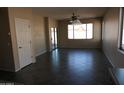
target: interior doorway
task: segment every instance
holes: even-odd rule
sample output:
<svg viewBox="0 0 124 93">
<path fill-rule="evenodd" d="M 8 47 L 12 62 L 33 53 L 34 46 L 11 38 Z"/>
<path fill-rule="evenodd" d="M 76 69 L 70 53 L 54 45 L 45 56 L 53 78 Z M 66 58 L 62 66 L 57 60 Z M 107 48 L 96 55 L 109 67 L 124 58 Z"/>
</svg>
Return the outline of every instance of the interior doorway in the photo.
<svg viewBox="0 0 124 93">
<path fill-rule="evenodd" d="M 57 28 L 55 27 L 53 28 L 52 26 L 51 31 L 51 48 L 52 50 L 57 48 Z"/>
<path fill-rule="evenodd" d="M 25 19 L 16 18 L 15 20 L 16 32 L 17 42 L 18 52 L 19 60 L 20 68 L 22 68 L 32 63 L 32 45 L 31 41 L 32 43 L 31 34 L 31 22 L 29 20 Z"/>
</svg>

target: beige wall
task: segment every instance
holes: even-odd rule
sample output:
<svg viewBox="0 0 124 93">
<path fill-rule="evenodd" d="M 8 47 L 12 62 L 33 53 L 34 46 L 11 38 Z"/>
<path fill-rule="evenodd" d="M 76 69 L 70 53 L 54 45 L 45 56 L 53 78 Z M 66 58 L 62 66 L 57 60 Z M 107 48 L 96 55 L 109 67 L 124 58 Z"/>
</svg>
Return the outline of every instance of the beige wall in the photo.
<svg viewBox="0 0 124 93">
<path fill-rule="evenodd" d="M 45 52 L 46 50 L 46 45 L 45 32 L 44 21 L 44 17 L 43 17 L 39 14 L 34 13 L 32 10 L 32 8 L 9 8 L 9 18 L 10 28 L 12 41 L 13 47 L 12 45 L 13 49 L 14 57 L 15 66 L 15 70 L 18 71 L 20 69 L 19 60 L 17 46 L 15 26 L 15 18 L 27 19 L 30 20 L 32 27 L 31 25 L 32 29 L 32 39 L 33 51 L 32 49 L 33 53 L 33 62 L 37 61 L 35 59 L 35 57 Z"/>
<path fill-rule="evenodd" d="M 105 54 L 108 58 L 110 62 L 111 62 L 114 67 L 124 67 L 124 54 L 122 54 L 122 53 L 118 51 L 118 45 L 119 33 L 118 35 L 119 31 L 119 8 L 110 8 L 106 14 L 104 18 L 103 25 L 104 23 L 103 28 L 103 49 Z"/>
<path fill-rule="evenodd" d="M 51 28 L 57 28 L 58 26 L 57 20 L 53 19 L 54 18 L 49 18 L 49 31 L 50 43 L 50 50 L 52 50 L 52 46 L 51 37 L 51 32 L 50 34 Z"/>
<path fill-rule="evenodd" d="M 9 9 L 8 13 L 9 11 L 9 19 L 10 27 L 12 42 L 12 44 L 14 57 L 15 69 L 16 71 L 20 69 L 19 60 L 18 52 L 17 45 L 16 33 L 15 28 L 15 18 L 19 18 L 31 20 L 30 21 L 32 25 L 32 12 L 31 8 L 11 8 L 13 7 L 7 9 Z M 35 56 L 32 57 L 35 58 Z"/>
<path fill-rule="evenodd" d="M 10 33 L 9 22 L 8 13 L 8 9 L 6 8 L 0 8 L 0 70 L 13 71 L 15 70 L 14 62 L 13 57 L 12 49 L 11 38 Z"/>
<path fill-rule="evenodd" d="M 67 34 L 68 30 L 67 26 L 69 23 L 69 21 L 65 20 L 60 20 L 58 23 L 58 47 L 63 48 L 101 48 L 101 23 L 99 19 L 90 19 L 86 20 L 81 20 L 83 24 L 84 21 L 84 23 L 87 22 L 92 22 L 94 24 L 93 29 L 94 30 L 93 39 L 86 40 L 82 40 L 80 39 L 74 40 L 68 39 L 68 32 Z"/>
<path fill-rule="evenodd" d="M 35 13 L 33 13 L 33 27 L 34 25 L 33 29 L 34 27 L 33 32 L 33 39 L 35 51 L 35 55 L 38 56 L 46 51 L 46 43 L 45 34 L 45 30 L 44 17 L 41 16 Z"/>
<path fill-rule="evenodd" d="M 57 29 L 58 25 L 57 20 L 54 19 L 49 17 L 45 17 L 45 32 L 46 38 L 47 50 L 50 51 L 52 50 L 51 41 L 51 33 L 50 32 L 52 27 L 56 27 Z"/>
</svg>

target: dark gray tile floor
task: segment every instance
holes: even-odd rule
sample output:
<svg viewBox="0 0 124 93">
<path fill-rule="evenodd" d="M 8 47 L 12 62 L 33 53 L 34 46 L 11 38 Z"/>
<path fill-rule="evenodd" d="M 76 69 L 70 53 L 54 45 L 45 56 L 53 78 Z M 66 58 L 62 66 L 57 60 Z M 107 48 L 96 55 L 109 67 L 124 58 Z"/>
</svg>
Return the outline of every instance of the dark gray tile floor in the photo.
<svg viewBox="0 0 124 93">
<path fill-rule="evenodd" d="M 11 81 L 16 82 L 21 84 L 32 85 L 30 84 L 43 85 L 111 85 L 115 84 L 108 70 L 109 66 L 110 68 L 111 66 L 108 61 L 104 54 L 103 54 L 101 50 L 97 49 L 56 49 L 50 53 L 46 53 L 38 57 L 37 58 L 37 62 L 34 64 L 32 64 L 15 73 L 10 72 L 0 71 L 0 79 L 3 80 Z"/>
</svg>

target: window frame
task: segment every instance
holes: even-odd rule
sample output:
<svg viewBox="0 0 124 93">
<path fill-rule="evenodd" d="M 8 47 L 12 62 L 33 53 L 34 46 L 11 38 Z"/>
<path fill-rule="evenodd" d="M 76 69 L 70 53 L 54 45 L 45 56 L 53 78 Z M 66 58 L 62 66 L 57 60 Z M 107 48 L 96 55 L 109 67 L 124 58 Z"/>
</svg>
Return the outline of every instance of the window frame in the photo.
<svg viewBox="0 0 124 93">
<path fill-rule="evenodd" d="M 90 40 L 94 39 L 94 23 L 92 22 L 86 22 L 88 23 L 83 23 L 81 24 L 86 24 L 86 38 L 82 39 L 75 39 L 74 36 L 74 25 L 73 28 L 73 38 L 71 39 L 68 38 L 68 34 L 67 34 L 67 38 L 70 40 Z M 92 38 L 87 38 L 87 24 L 91 24 L 90 23 L 93 25 L 92 28 Z M 68 29 L 68 25 L 72 25 L 70 24 L 67 25 L 67 31 Z M 68 31 L 66 32 L 68 33 Z"/>
</svg>

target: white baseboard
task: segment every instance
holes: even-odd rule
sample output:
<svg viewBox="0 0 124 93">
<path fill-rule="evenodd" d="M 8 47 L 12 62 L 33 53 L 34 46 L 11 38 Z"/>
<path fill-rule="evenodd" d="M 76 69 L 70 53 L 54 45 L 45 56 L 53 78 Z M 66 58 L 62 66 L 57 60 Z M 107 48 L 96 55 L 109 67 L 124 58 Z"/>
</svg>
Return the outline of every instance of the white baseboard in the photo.
<svg viewBox="0 0 124 93">
<path fill-rule="evenodd" d="M 44 50 L 41 52 L 37 53 L 35 57 L 39 56 L 40 55 L 45 53 L 46 52 L 48 51 Z M 14 71 L 16 72 L 22 69 L 23 68 L 19 68 Z M 31 62 L 34 63 L 36 62 L 36 59 L 35 59 Z"/>
<path fill-rule="evenodd" d="M 45 50 L 42 51 L 36 54 L 36 57 L 43 54 L 47 52 L 46 48 Z"/>
<path fill-rule="evenodd" d="M 19 68 L 14 71 L 16 72 L 18 71 L 22 69 L 20 68 Z"/>
<path fill-rule="evenodd" d="M 109 61 L 113 68 L 115 67 L 112 62 L 111 60 L 107 55 L 104 50 L 103 51 L 105 55 Z"/>
</svg>

